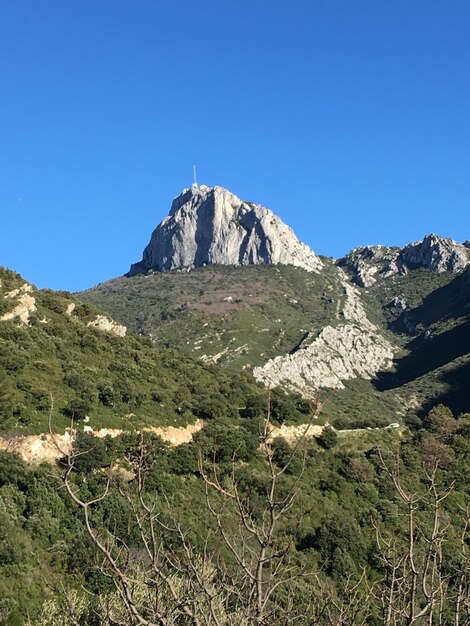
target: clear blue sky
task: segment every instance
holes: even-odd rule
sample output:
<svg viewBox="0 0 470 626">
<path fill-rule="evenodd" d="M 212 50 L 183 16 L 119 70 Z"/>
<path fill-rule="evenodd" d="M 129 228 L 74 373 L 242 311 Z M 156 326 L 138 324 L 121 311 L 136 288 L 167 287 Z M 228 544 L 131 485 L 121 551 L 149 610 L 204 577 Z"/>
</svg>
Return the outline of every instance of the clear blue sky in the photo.
<svg viewBox="0 0 470 626">
<path fill-rule="evenodd" d="M 317 253 L 338 257 L 357 245 L 376 243 L 402 245 L 432 232 L 462 240 L 470 239 L 470 4 L 467 0 L 154 0 L 5 0 L 0 3 L 0 263 L 18 271 L 40 287 L 80 290 L 126 272 L 132 262 L 138 261 L 153 229 L 168 211 L 173 197 L 191 183 L 193 162 L 197 164 L 199 183 L 225 186 L 244 199 L 267 205 L 289 224 Z"/>
</svg>

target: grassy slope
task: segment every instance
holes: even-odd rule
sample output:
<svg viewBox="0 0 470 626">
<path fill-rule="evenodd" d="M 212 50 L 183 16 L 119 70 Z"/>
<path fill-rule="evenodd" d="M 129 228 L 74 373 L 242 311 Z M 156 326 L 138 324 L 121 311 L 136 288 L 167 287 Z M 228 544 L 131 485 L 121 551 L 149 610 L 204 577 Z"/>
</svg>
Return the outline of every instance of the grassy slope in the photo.
<svg viewBox="0 0 470 626">
<path fill-rule="evenodd" d="M 231 374 L 229 370 L 216 370 L 175 352 L 156 350 L 148 339 L 134 336 L 116 338 L 87 327 L 87 322 L 97 314 L 93 307 L 81 305 L 71 294 L 34 290 L 38 309 L 29 326 L 18 326 L 18 322 L 0 322 L 0 355 L 3 377 L 1 386 L 2 428 L 31 432 L 43 430 L 47 419 L 49 391 L 54 393 L 56 409 L 54 419 L 67 425 L 68 419 L 61 412 L 73 399 L 91 397 L 91 414 L 96 425 L 131 426 L 146 423 L 187 423 L 202 409 L 215 412 L 202 435 L 211 463 L 215 441 L 227 460 L 244 449 L 246 458 L 240 466 L 251 495 L 258 484 L 261 496 L 264 492 L 254 430 L 249 419 L 238 411 L 254 393 L 265 399 L 249 376 Z M 382 430 L 343 434 L 338 441 L 339 453 L 322 449 L 313 442 L 307 451 L 306 466 L 297 500 L 282 531 L 290 544 L 295 545 L 297 562 L 311 562 L 334 580 L 344 580 L 346 572 L 360 574 L 364 566 L 376 567 L 374 532 L 370 527 L 371 515 L 395 533 L 401 531 L 403 516 L 389 514 L 397 509 L 392 490 L 383 482 L 383 470 L 374 455 L 374 447 L 395 448 L 401 436 L 405 439 L 406 478 L 421 469 L 421 436 L 414 441 L 403 431 Z M 5 531 L 0 537 L 0 574 L 2 602 L 9 601 L 13 607 L 9 626 L 25 623 L 25 615 L 34 613 L 43 598 L 45 579 L 52 585 L 70 574 L 83 578 L 93 590 L 93 562 L 78 516 L 52 478 L 51 468 L 26 471 L 14 457 L 0 453 L 0 496 L 6 504 L 0 511 L 1 526 Z M 181 516 L 195 537 L 203 538 L 208 525 L 201 481 L 194 475 L 195 443 L 182 450 L 158 450 L 153 487 L 160 492 L 174 494 L 172 511 Z M 415 297 L 415 314 L 438 336 L 466 324 L 464 285 L 448 280 L 449 319 L 429 304 L 431 277 L 419 282 L 409 277 L 400 285 Z M 332 416 L 341 412 L 351 420 L 366 414 L 386 414 L 397 390 L 377 391 L 369 381 L 351 381 L 345 390 L 332 394 L 323 411 Z M 468 495 L 467 466 L 468 448 L 464 429 L 455 438 L 446 468 L 450 480 L 457 480 L 455 494 L 445 502 L 456 509 Z M 99 512 L 112 528 L 128 529 L 128 519 L 115 498 Z M 82 471 L 86 487 L 99 490 L 100 469 L 110 464 L 109 454 L 100 461 L 98 445 L 92 457 L 96 465 Z M 20 276 L 0 269 L 3 294 L 24 283 Z M 377 304 L 384 289 L 375 298 L 369 289 L 368 309 L 380 319 L 381 309 Z M 396 316 L 397 342 L 417 341 L 402 331 L 398 334 L 400 312 Z M 64 314 L 70 301 L 77 305 L 72 319 Z M 282 479 L 297 483 L 297 475 L 287 472 Z M 237 531 L 238 517 L 230 520 Z M 293 416 L 291 404 L 285 414 Z M 469 368 L 462 362 L 463 375 Z M 417 490 L 424 486 L 417 480 Z"/>
<path fill-rule="evenodd" d="M 214 266 L 194 270 L 188 273 L 173 272 L 115 279 L 80 294 L 82 300 L 99 305 L 134 330 L 151 336 L 157 346 L 168 346 L 196 355 L 208 355 L 221 364 L 239 369 L 249 365 L 258 365 L 279 354 L 284 354 L 294 348 L 307 330 L 319 330 L 334 320 L 338 301 L 342 294 L 337 287 L 336 272 L 330 266 L 321 275 L 290 267 L 257 266 L 235 267 Z"/>
<path fill-rule="evenodd" d="M 388 327 L 394 332 L 397 342 L 403 349 L 398 355 L 393 369 L 380 375 L 375 387 L 382 392 L 393 392 L 406 400 L 410 407 L 422 407 L 427 410 L 438 401 L 448 404 L 457 412 L 468 410 L 470 399 L 468 387 L 464 381 L 470 358 L 470 318 L 468 306 L 470 299 L 470 275 L 468 271 L 456 276 L 446 273 L 438 274 L 423 270 L 415 270 L 406 276 L 389 278 L 365 291 L 364 297 L 381 304 Z M 405 311 L 388 307 L 389 302 L 396 296 L 404 300 L 409 308 Z"/>
<path fill-rule="evenodd" d="M 237 369 L 262 364 L 275 355 L 289 353 L 308 331 L 315 333 L 327 324 L 336 323 L 336 312 L 343 295 L 335 270 L 327 260 L 325 270 L 320 276 L 296 268 L 264 266 L 234 267 L 212 266 L 185 273 L 175 272 L 115 279 L 80 294 L 85 301 L 97 304 L 138 332 L 151 335 L 156 345 L 170 346 L 195 355 L 207 355 L 226 367 Z M 423 404 L 427 407 L 437 400 L 448 400 L 455 391 L 454 370 L 456 379 L 462 378 L 467 359 L 468 345 L 465 328 L 465 306 L 469 299 L 464 287 L 466 278 L 416 269 L 406 275 L 387 278 L 367 289 L 361 289 L 361 296 L 369 317 L 399 349 L 395 367 L 376 382 L 350 381 L 344 391 L 324 392 L 326 417 L 331 420 L 341 417 L 355 421 L 365 413 L 371 420 L 382 415 L 392 422 L 397 413 Z M 406 313 L 388 305 L 395 296 L 404 300 L 409 308 Z M 422 347 L 426 331 L 436 338 L 435 346 Z M 415 328 L 412 332 L 404 326 L 405 315 Z M 459 391 L 456 406 L 465 404 L 466 400 Z M 445 348 L 458 343 L 462 353 Z M 441 353 L 437 360 L 429 358 L 435 353 Z M 452 340 L 449 344 L 445 332 L 450 332 Z"/>
</svg>

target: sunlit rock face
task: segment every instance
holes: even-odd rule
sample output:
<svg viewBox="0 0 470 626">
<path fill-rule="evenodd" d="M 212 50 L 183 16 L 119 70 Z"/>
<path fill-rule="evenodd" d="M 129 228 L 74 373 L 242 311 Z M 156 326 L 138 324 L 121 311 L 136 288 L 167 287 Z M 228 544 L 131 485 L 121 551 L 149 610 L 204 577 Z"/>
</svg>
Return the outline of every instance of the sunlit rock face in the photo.
<svg viewBox="0 0 470 626">
<path fill-rule="evenodd" d="M 271 211 L 263 206 L 243 201 L 223 187 L 192 186 L 174 200 L 169 214 L 156 228 L 144 252 L 142 261 L 132 265 L 128 276 L 153 271 L 184 270 L 211 264 L 234 265 L 271 264 L 289 264 L 311 271 L 319 271 L 322 266 L 321 260 L 307 245 L 299 241 L 292 230 Z"/>
<path fill-rule="evenodd" d="M 401 250 L 398 262 L 409 269 L 413 269 L 417 267 L 423 267 L 438 272 L 449 271 L 457 273 L 463 270 L 466 266 L 470 264 L 470 251 L 466 244 L 460 244 L 449 238 L 443 238 L 432 234 L 426 236 L 422 241 L 411 243 Z"/>
<path fill-rule="evenodd" d="M 470 265 L 470 244 L 467 240 L 462 245 L 449 238 L 445 238 L 432 234 L 424 237 L 422 241 L 413 242 L 402 248 L 381 246 L 372 246 L 358 247 L 337 262 L 342 267 L 346 268 L 356 284 L 362 287 L 369 287 L 379 279 L 395 274 L 405 274 L 410 270 L 421 268 L 437 272 L 449 271 L 456 274 L 460 272 Z"/>
<path fill-rule="evenodd" d="M 357 377 L 368 379 L 373 378 L 378 372 L 391 366 L 396 348 L 382 335 L 378 327 L 369 320 L 361 300 L 361 291 L 349 283 L 343 270 L 338 268 L 339 278 L 343 288 L 343 297 L 339 304 L 334 324 L 325 326 L 318 335 L 310 338 L 308 334 L 295 352 L 271 359 L 261 367 L 255 367 L 253 373 L 255 378 L 270 388 L 280 386 L 293 390 L 308 398 L 315 398 L 319 388 L 344 388 L 343 382 Z"/>
<path fill-rule="evenodd" d="M 377 279 L 386 277 L 399 272 L 397 264 L 397 260 L 400 250 L 398 247 L 377 246 L 372 246 L 358 247 L 353 250 L 344 257 L 338 260 L 338 265 L 347 269 L 356 284 L 361 287 L 369 287 L 375 283 Z"/>
</svg>

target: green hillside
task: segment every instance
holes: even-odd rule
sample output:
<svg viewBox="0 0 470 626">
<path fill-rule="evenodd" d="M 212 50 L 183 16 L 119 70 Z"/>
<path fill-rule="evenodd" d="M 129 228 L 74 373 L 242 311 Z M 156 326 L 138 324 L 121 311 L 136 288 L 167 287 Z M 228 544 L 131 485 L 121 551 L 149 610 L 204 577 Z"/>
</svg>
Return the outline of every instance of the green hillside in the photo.
<svg viewBox="0 0 470 626">
<path fill-rule="evenodd" d="M 53 401 L 53 425 L 58 431 L 70 425 L 72 417 L 79 420 L 89 415 L 92 428 L 117 428 L 129 430 L 146 426 L 184 425 L 201 417 L 210 419 L 215 412 L 220 416 L 234 416 L 245 406 L 249 397 L 266 394 L 248 374 L 220 370 L 172 350 L 156 349 L 149 338 L 129 333 L 123 338 L 87 325 L 101 313 L 91 305 L 81 303 L 70 293 L 31 289 L 30 294 L 34 301 L 35 310 L 29 315 L 28 323 L 21 323 L 18 317 L 0 322 L 0 430 L 4 433 L 38 433 L 47 431 L 49 410 Z M 26 284 L 19 274 L 0 268 L 0 299 L 3 315 L 14 309 L 19 299 L 4 296 Z"/>
<path fill-rule="evenodd" d="M 198 356 L 203 354 L 220 364 L 239 369 L 249 365 L 258 365 L 278 354 L 292 350 L 301 340 L 307 330 L 319 330 L 334 319 L 338 301 L 341 297 L 334 268 L 327 266 L 324 272 L 317 274 L 289 266 L 273 266 L 254 265 L 241 267 L 210 266 L 186 272 L 155 273 L 115 279 L 78 294 L 82 300 L 96 304 L 139 333 L 151 336 L 156 345 L 175 348 Z"/>
<path fill-rule="evenodd" d="M 0 623 L 9 626 L 107 626 L 143 624 L 231 626 L 260 626 L 253 598 L 269 589 L 262 623 L 271 626 L 294 623 L 304 626 L 383 626 L 384 607 L 393 614 L 396 626 L 406 626 L 409 612 L 422 610 L 443 626 L 453 626 L 468 619 L 468 448 L 468 346 L 467 277 L 421 273 L 392 279 L 360 293 L 370 319 L 403 349 L 392 370 L 372 381 L 349 380 L 342 389 L 321 392 L 320 407 L 277 389 L 268 394 L 242 365 L 270 350 L 279 328 L 285 326 L 279 349 L 296 349 L 301 331 L 339 322 L 336 312 L 344 293 L 331 267 L 322 277 L 290 268 L 212 268 L 119 280 L 103 285 L 101 290 L 124 309 L 118 320 L 147 319 L 152 337 L 126 333 L 110 322 L 104 331 L 92 325 L 103 312 L 69 293 L 35 289 L 12 271 L 0 269 L 0 420 L 2 438 L 47 431 L 52 398 L 55 430 L 87 419 L 93 428 L 112 427 L 124 431 L 119 437 L 98 439 L 78 429 L 72 456 L 54 465 L 28 465 L 14 454 L 0 450 Z M 144 426 L 185 425 L 200 418 L 205 424 L 189 443 L 173 448 L 152 433 L 136 434 Z M 308 424 L 314 408 L 313 427 L 331 421 L 339 430 L 327 428 L 293 446 L 294 438 L 279 436 L 269 443 L 264 425 L 269 414 L 272 426 Z M 197 345 L 209 351 L 217 332 L 221 337 L 218 349 L 250 343 L 245 363 L 227 355 L 221 368 L 198 358 Z M 433 404 L 448 390 L 460 391 L 458 412 L 438 405 L 424 417 L 419 403 L 405 415 L 403 408 L 412 398 Z M 416 587 L 408 564 L 410 507 L 406 494 L 413 494 L 413 566 L 420 577 Z M 404 581 L 397 588 L 389 581 L 393 558 L 403 566 Z M 412 302 L 405 311 L 388 306 L 392 295 Z M 406 425 L 399 428 L 384 428 L 400 411 Z M 428 600 L 429 589 L 441 598 L 441 607 Z M 150 316 L 145 317 L 147 299 L 154 298 Z M 416 321 L 413 328 L 403 319 L 406 314 Z M 261 587 L 251 583 L 261 571 Z"/>
<path fill-rule="evenodd" d="M 419 394 L 425 411 L 438 401 L 450 406 L 457 412 L 466 410 L 470 403 L 470 389 L 465 374 L 470 364 L 470 274 L 468 270 L 457 276 L 450 276 L 446 273 L 430 276 L 428 272 L 418 270 L 410 275 L 394 282 L 388 289 L 388 297 L 392 290 L 405 300 L 413 305 L 407 310 L 390 315 L 390 306 L 388 310 L 390 328 L 401 337 L 405 351 L 397 360 L 393 372 L 382 372 L 376 385 L 379 390 L 399 390 L 410 395 Z M 384 293 L 383 286 L 380 293 Z"/>
<path fill-rule="evenodd" d="M 207 626 L 257 626 L 251 575 L 266 558 L 262 590 L 270 590 L 264 622 L 267 626 L 296 623 L 302 626 L 336 626 L 340 615 L 348 626 L 384 626 L 384 609 L 392 611 L 395 626 L 406 626 L 408 611 L 425 610 L 433 625 L 450 626 L 468 621 L 468 525 L 469 415 L 456 418 L 444 407 L 438 407 L 409 431 L 363 431 L 305 441 L 296 451 L 282 438 L 260 450 L 260 433 L 248 439 L 240 436 L 239 423 L 216 418 L 189 444 L 173 449 L 155 437 L 124 437 L 94 441 L 92 437 L 78 437 L 74 456 L 57 466 L 28 466 L 15 455 L 0 451 L 0 622 L 6 626 L 91 626 L 131 625 L 145 623 L 177 626 L 199 622 L 186 619 L 188 605 Z M 86 513 L 90 530 L 85 526 L 84 510 L 73 502 L 64 485 L 64 479 L 77 497 L 91 503 Z M 396 586 L 389 574 L 394 563 L 400 564 L 404 580 Z M 441 599 L 436 607 L 428 598 L 429 589 Z M 206 607 L 212 600 L 218 608 L 215 618 Z M 260 542 L 266 529 L 271 529 L 259 553 Z M 246 563 L 237 561 L 238 554 L 249 555 Z M 122 592 L 124 587 L 132 601 L 131 607 Z M 414 532 L 412 545 L 408 531 L 410 522 Z M 412 570 L 408 558 L 411 544 L 413 553 Z M 99 542 L 111 556 L 104 559 Z"/>
<path fill-rule="evenodd" d="M 324 258 L 325 268 L 320 275 L 289 266 L 205 267 L 186 272 L 169 272 L 118 278 L 81 293 L 80 298 L 101 307 L 134 330 L 151 338 L 155 345 L 171 347 L 236 371 L 263 364 L 273 357 L 295 351 L 307 334 L 312 338 L 326 325 L 335 325 L 342 321 L 338 313 L 345 296 L 337 268 Z M 459 276 L 419 269 L 381 279 L 369 288 L 359 290 L 360 298 L 369 318 L 397 349 L 394 367 L 379 375 L 376 381 L 353 380 L 345 383 L 345 390 L 324 391 L 324 413 L 331 422 L 358 424 L 364 423 L 364 414 L 368 424 L 392 422 L 409 411 L 427 410 L 438 401 L 448 402 L 457 410 L 464 410 L 469 401 L 466 386 L 459 384 L 462 369 L 469 360 L 470 346 L 467 321 L 469 296 L 468 272 Z"/>
</svg>

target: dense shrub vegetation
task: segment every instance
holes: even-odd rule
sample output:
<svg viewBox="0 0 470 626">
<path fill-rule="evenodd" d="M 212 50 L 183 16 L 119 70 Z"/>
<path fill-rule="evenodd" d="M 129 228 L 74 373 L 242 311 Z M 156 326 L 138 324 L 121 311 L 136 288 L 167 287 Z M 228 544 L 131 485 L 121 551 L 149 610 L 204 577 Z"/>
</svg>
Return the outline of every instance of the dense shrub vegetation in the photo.
<svg viewBox="0 0 470 626">
<path fill-rule="evenodd" d="M 71 418 L 79 421 L 90 415 L 93 428 L 116 428 L 131 430 L 146 425 L 183 425 L 200 418 L 209 420 L 218 417 L 231 417 L 247 406 L 249 396 L 253 414 L 263 412 L 262 390 L 249 375 L 220 371 L 211 366 L 171 350 L 156 349 L 148 338 L 132 335 L 116 337 L 87 325 L 100 313 L 90 305 L 79 303 L 70 293 L 34 290 L 37 310 L 30 315 L 30 325 L 19 325 L 17 319 L 0 322 L 0 433 L 24 432 L 38 433 L 47 431 L 51 398 L 54 405 L 53 421 L 56 429 L 63 429 L 70 425 Z M 1 294 L 24 284 L 19 276 L 7 270 L 0 270 Z M 279 414 L 293 408 L 292 399 L 284 401 L 279 394 L 276 399 Z M 300 411 L 293 411 L 300 416 L 303 410 L 301 399 L 296 399 Z M 73 312 L 67 316 L 66 311 L 70 304 L 74 305 Z"/>
<path fill-rule="evenodd" d="M 56 465 L 28 465 L 16 454 L 0 451 L 0 623 L 7 625 L 71 626 L 152 625 L 275 626 L 294 623 L 300 626 L 461 626 L 470 624 L 469 520 L 470 414 L 458 414 L 443 405 L 405 416 L 405 428 L 386 428 L 395 409 L 388 395 L 371 392 L 372 382 L 352 381 L 329 402 L 329 397 L 320 397 L 329 414 L 313 417 L 315 425 L 331 422 L 318 437 L 304 437 L 296 446 L 279 436 L 270 441 L 265 417 L 275 426 L 310 424 L 313 406 L 298 396 L 275 389 L 268 394 L 247 374 L 220 370 L 169 349 L 156 349 L 149 339 L 134 335 L 115 337 L 88 326 L 98 313 L 91 304 L 82 305 L 73 295 L 34 290 L 37 308 L 25 326 L 14 320 L 0 322 L 0 429 L 6 440 L 22 433 L 47 432 L 50 409 L 54 428 L 62 431 L 73 418 L 77 431 L 73 453 Z M 205 423 L 190 442 L 174 448 L 150 432 L 138 433 L 143 426 L 185 425 L 198 419 Z M 95 428 L 110 427 L 127 431 L 117 437 L 96 438 L 83 430 L 83 419 Z M 20 276 L 1 269 L 1 292 L 11 291 L 24 284 Z M 349 391 L 362 402 L 349 404 Z M 310 296 L 316 307 L 323 306 L 321 298 Z"/>
<path fill-rule="evenodd" d="M 292 458 L 292 448 L 280 437 L 270 446 L 273 467 L 277 473 L 276 505 L 295 490 L 293 505 L 284 510 L 272 538 L 274 550 L 282 550 L 291 572 L 303 574 L 293 580 L 288 593 L 297 593 L 298 623 L 336 624 L 333 616 L 316 614 L 325 593 L 330 594 L 332 603 L 348 605 L 353 584 L 360 585 L 363 602 L 368 602 L 367 619 L 348 623 L 385 624 L 380 598 L 390 587 L 390 563 L 407 558 L 409 503 L 403 500 L 396 486 L 415 499 L 415 560 L 420 579 L 435 515 L 433 492 L 446 495 L 439 504 L 440 560 L 439 567 L 445 598 L 442 621 L 431 624 L 454 624 L 459 581 L 466 585 L 460 623 L 468 619 L 468 571 L 464 572 L 470 541 L 464 530 L 468 519 L 470 452 L 470 415 L 455 418 L 446 407 L 435 407 L 417 428 L 401 438 L 392 431 L 377 432 L 374 440 L 357 440 L 355 445 L 345 437 L 306 440 Z M 230 502 L 224 504 L 225 494 L 235 487 L 255 523 L 261 523 L 266 507 L 266 489 L 270 482 L 269 459 L 259 446 L 263 420 L 254 417 L 212 418 L 191 444 L 172 449 L 156 436 L 125 435 L 115 439 L 97 440 L 86 434 L 78 436 L 70 483 L 81 499 L 90 500 L 103 494 L 106 481 L 111 478 L 109 494 L 90 508 L 89 514 L 92 526 L 101 538 L 119 537 L 121 566 L 129 569 L 131 563 L 122 557 L 123 545 L 132 555 L 132 570 L 145 588 L 148 564 L 137 522 L 140 478 L 145 501 L 161 516 L 162 549 L 169 550 L 182 566 L 169 573 L 182 584 L 190 573 L 182 567 L 183 536 L 191 547 L 191 558 L 218 563 L 214 576 L 229 576 L 240 585 L 239 566 L 217 531 L 217 521 L 209 507 L 224 512 L 219 520 L 226 536 L 250 546 L 251 539 L 240 531 L 240 515 Z M 112 574 L 86 530 L 82 510 L 71 501 L 59 478 L 65 469 L 48 466 L 28 466 L 15 455 L 0 452 L 0 609 L 4 624 L 24 624 L 29 616 L 35 623 L 56 624 L 47 617 L 56 613 L 64 623 L 89 624 L 93 611 L 102 615 L 96 623 L 108 624 L 102 604 L 106 597 L 116 605 L 115 611 L 127 611 L 109 583 Z M 271 597 L 270 611 L 279 616 L 286 610 L 281 589 Z M 64 598 L 74 598 L 75 623 L 68 615 Z M 207 502 L 204 493 L 210 483 L 221 485 L 217 488 Z M 417 604 L 425 606 L 423 591 L 419 586 Z M 39 617 L 44 597 L 49 598 L 46 611 Z M 182 528 L 179 540 L 169 528 Z M 150 610 L 142 599 L 141 611 Z M 399 592 L 407 594 L 405 583 Z"/>
</svg>

